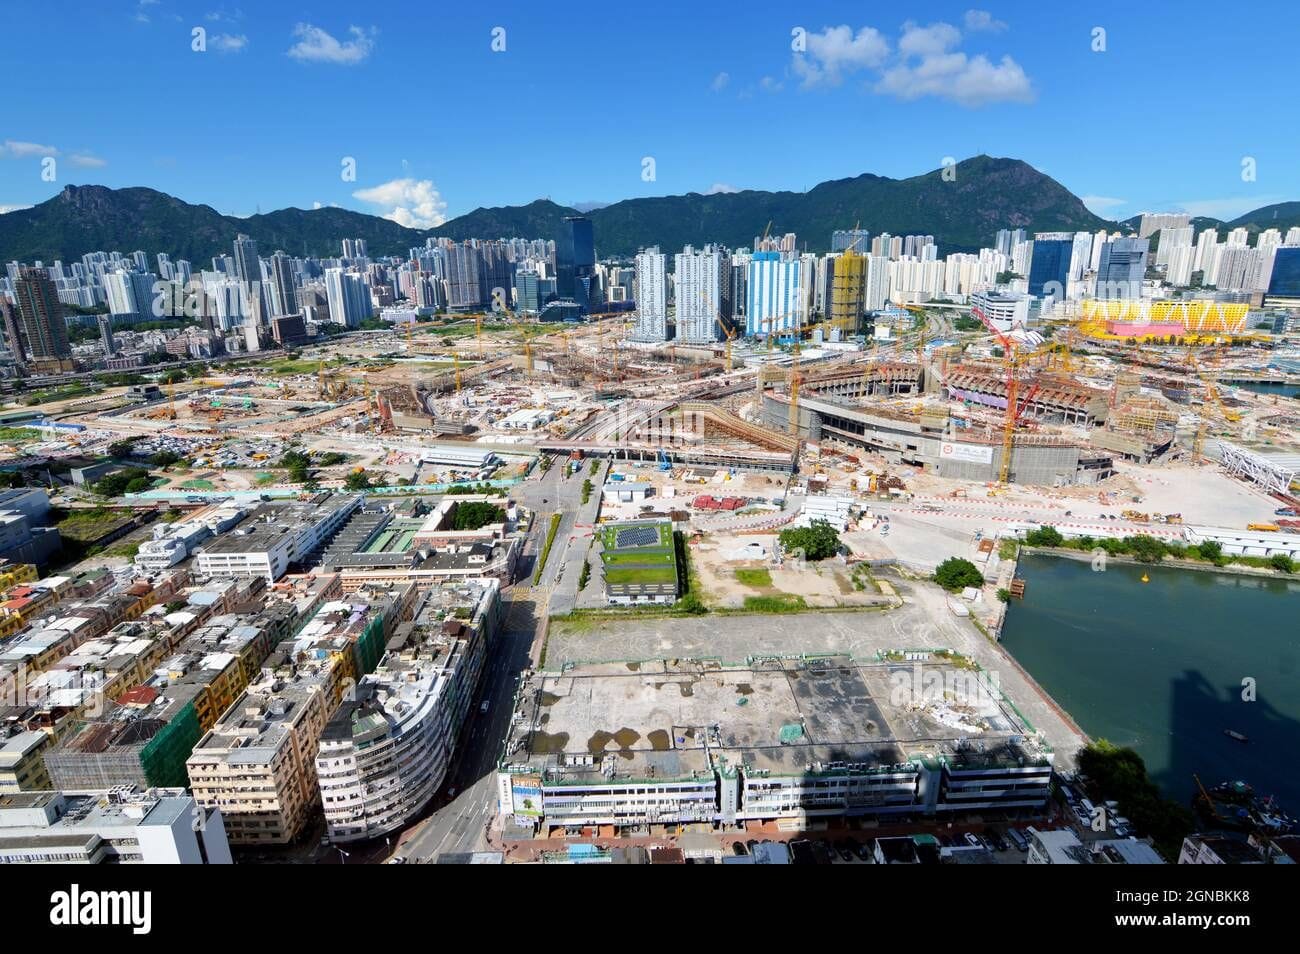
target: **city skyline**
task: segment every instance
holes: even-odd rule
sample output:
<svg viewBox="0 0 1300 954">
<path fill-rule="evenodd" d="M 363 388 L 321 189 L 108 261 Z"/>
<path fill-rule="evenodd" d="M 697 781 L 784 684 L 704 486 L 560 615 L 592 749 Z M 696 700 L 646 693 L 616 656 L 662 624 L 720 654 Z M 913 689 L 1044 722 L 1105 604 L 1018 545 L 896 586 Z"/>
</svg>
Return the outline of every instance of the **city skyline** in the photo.
<svg viewBox="0 0 1300 954">
<path fill-rule="evenodd" d="M 1252 36 L 1252 96 L 1242 97 L 1234 83 L 1194 83 L 1196 119 L 1218 131 L 1169 161 L 1169 130 L 1149 116 L 1154 81 L 1184 69 L 1188 75 L 1252 25 L 1227 22 L 1205 32 L 1192 8 L 1181 18 L 1120 7 L 1072 13 L 937 3 L 911 23 L 825 4 L 740 19 L 694 11 L 688 26 L 669 14 L 620 31 L 614 43 L 578 15 L 561 23 L 536 10 L 481 14 L 402 7 L 362 17 L 336 4 L 319 5 L 307 16 L 145 0 L 83 14 L 84 29 L 60 33 L 67 63 L 45 94 L 15 102 L 0 149 L 0 209 L 38 204 L 69 184 L 144 185 L 242 217 L 270 209 L 337 205 L 425 228 L 481 206 L 520 205 L 544 196 L 581 210 L 627 198 L 740 189 L 794 190 L 867 172 L 899 179 L 978 153 L 1019 156 L 1081 196 L 1092 212 L 1114 220 L 1152 209 L 1226 218 L 1300 195 L 1300 175 L 1289 169 L 1297 134 L 1273 123 L 1261 138 L 1259 120 L 1285 107 L 1285 28 Z M 509 110 L 509 123 L 454 123 L 445 112 L 446 94 L 431 95 L 424 120 L 399 117 L 378 106 L 375 90 L 402 89 L 423 71 L 435 90 L 448 77 L 471 70 L 478 95 Z M 153 121 L 123 125 L 107 111 L 78 109 L 74 98 L 109 71 L 128 89 L 168 91 Z M 608 122 L 560 122 L 565 104 L 621 102 Z M 52 26 L 36 8 L 13 9 L 10 37 L 47 35 Z M 39 44 L 11 45 L 4 53 L 16 69 L 39 70 Z M 222 101 L 255 102 L 272 94 L 289 109 L 229 111 Z M 47 157 L 56 160 L 52 181 L 42 178 Z M 569 57 L 582 69 L 554 69 Z"/>
</svg>

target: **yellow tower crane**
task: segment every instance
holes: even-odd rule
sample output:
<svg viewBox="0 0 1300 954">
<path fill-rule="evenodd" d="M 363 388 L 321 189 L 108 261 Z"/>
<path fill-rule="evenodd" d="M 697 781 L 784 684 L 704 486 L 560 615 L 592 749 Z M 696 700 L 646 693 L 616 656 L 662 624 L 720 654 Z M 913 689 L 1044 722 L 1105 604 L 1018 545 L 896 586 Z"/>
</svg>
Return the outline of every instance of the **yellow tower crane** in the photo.
<svg viewBox="0 0 1300 954">
<path fill-rule="evenodd" d="M 725 367 L 726 373 L 730 374 L 733 370 L 732 343 L 736 333 L 731 329 L 724 325 L 719 317 L 715 319 L 720 330 L 724 333 L 725 341 Z"/>
</svg>

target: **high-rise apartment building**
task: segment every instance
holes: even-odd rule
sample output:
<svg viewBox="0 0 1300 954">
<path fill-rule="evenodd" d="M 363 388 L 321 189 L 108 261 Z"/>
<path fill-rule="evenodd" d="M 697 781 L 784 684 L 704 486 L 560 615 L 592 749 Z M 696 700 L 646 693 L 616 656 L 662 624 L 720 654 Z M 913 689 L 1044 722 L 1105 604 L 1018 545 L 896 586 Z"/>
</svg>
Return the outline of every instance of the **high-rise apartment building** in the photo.
<svg viewBox="0 0 1300 954">
<path fill-rule="evenodd" d="M 663 341 L 667 338 L 666 257 L 656 246 L 638 252 L 635 261 L 636 286 L 634 295 L 637 308 L 635 336 L 638 341 Z"/>
<path fill-rule="evenodd" d="M 63 305 L 59 300 L 56 287 L 46 271 L 41 268 L 21 268 L 13 287 L 22 335 L 26 338 L 26 352 L 34 362 L 69 360 L 72 353 L 65 321 Z"/>
<path fill-rule="evenodd" d="M 332 322 L 350 328 L 358 328 L 362 321 L 372 317 L 372 309 L 370 295 L 363 276 L 345 271 L 341 268 L 332 268 L 325 271 L 325 283 L 329 309 Z"/>
<path fill-rule="evenodd" d="M 699 252 L 689 246 L 675 256 L 675 293 L 677 328 L 676 339 L 685 343 L 713 343 L 719 336 L 718 321 L 721 315 L 722 277 L 722 256 L 720 251 L 710 246 Z"/>
<path fill-rule="evenodd" d="M 806 316 L 803 307 L 803 290 L 801 284 L 801 262 L 795 259 L 787 259 L 778 251 L 755 252 L 750 261 L 747 281 L 746 318 L 746 334 L 753 336 L 779 335 L 801 327 Z"/>
<path fill-rule="evenodd" d="M 277 251 L 271 258 L 274 300 L 273 314 L 277 316 L 289 315 L 298 312 L 296 289 L 294 279 L 293 260 L 282 251 Z"/>
</svg>

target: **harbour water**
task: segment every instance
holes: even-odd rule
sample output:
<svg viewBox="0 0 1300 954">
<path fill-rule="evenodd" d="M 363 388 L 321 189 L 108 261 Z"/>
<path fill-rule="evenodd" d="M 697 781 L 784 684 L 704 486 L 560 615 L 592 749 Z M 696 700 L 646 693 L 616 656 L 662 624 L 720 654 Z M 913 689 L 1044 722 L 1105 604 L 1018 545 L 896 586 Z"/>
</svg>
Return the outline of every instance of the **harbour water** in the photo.
<svg viewBox="0 0 1300 954">
<path fill-rule="evenodd" d="M 1289 814 L 1300 814 L 1300 578 L 1280 579 L 1112 563 L 1102 572 L 1093 571 L 1090 563 L 1045 555 L 1028 555 L 1020 561 L 1018 575 L 1026 580 L 1026 596 L 1010 607 L 1003 631 L 1003 645 L 1091 736 L 1134 747 L 1143 757 L 1152 778 L 1170 796 L 1187 805 L 1195 789 L 1194 774 L 1206 785 L 1239 778 L 1251 782 L 1259 793 L 1276 795 Z M 1233 740 L 1225 729 L 1247 736 L 1248 742 Z M 1252 687 L 1255 701 L 1245 701 Z"/>
<path fill-rule="evenodd" d="M 1279 395 L 1291 398 L 1300 399 L 1300 385 L 1281 383 L 1235 383 L 1231 385 L 1263 395 Z"/>
</svg>

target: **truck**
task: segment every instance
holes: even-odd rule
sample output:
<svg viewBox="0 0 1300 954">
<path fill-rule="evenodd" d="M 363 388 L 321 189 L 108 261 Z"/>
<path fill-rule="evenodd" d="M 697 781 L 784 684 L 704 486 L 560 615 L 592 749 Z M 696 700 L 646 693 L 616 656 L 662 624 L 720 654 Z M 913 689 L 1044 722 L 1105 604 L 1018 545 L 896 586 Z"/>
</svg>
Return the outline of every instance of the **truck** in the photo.
<svg viewBox="0 0 1300 954">
<path fill-rule="evenodd" d="M 1278 532 L 1280 529 L 1279 525 L 1274 523 L 1264 523 L 1251 523 L 1246 526 L 1249 531 L 1266 532 Z"/>
</svg>

